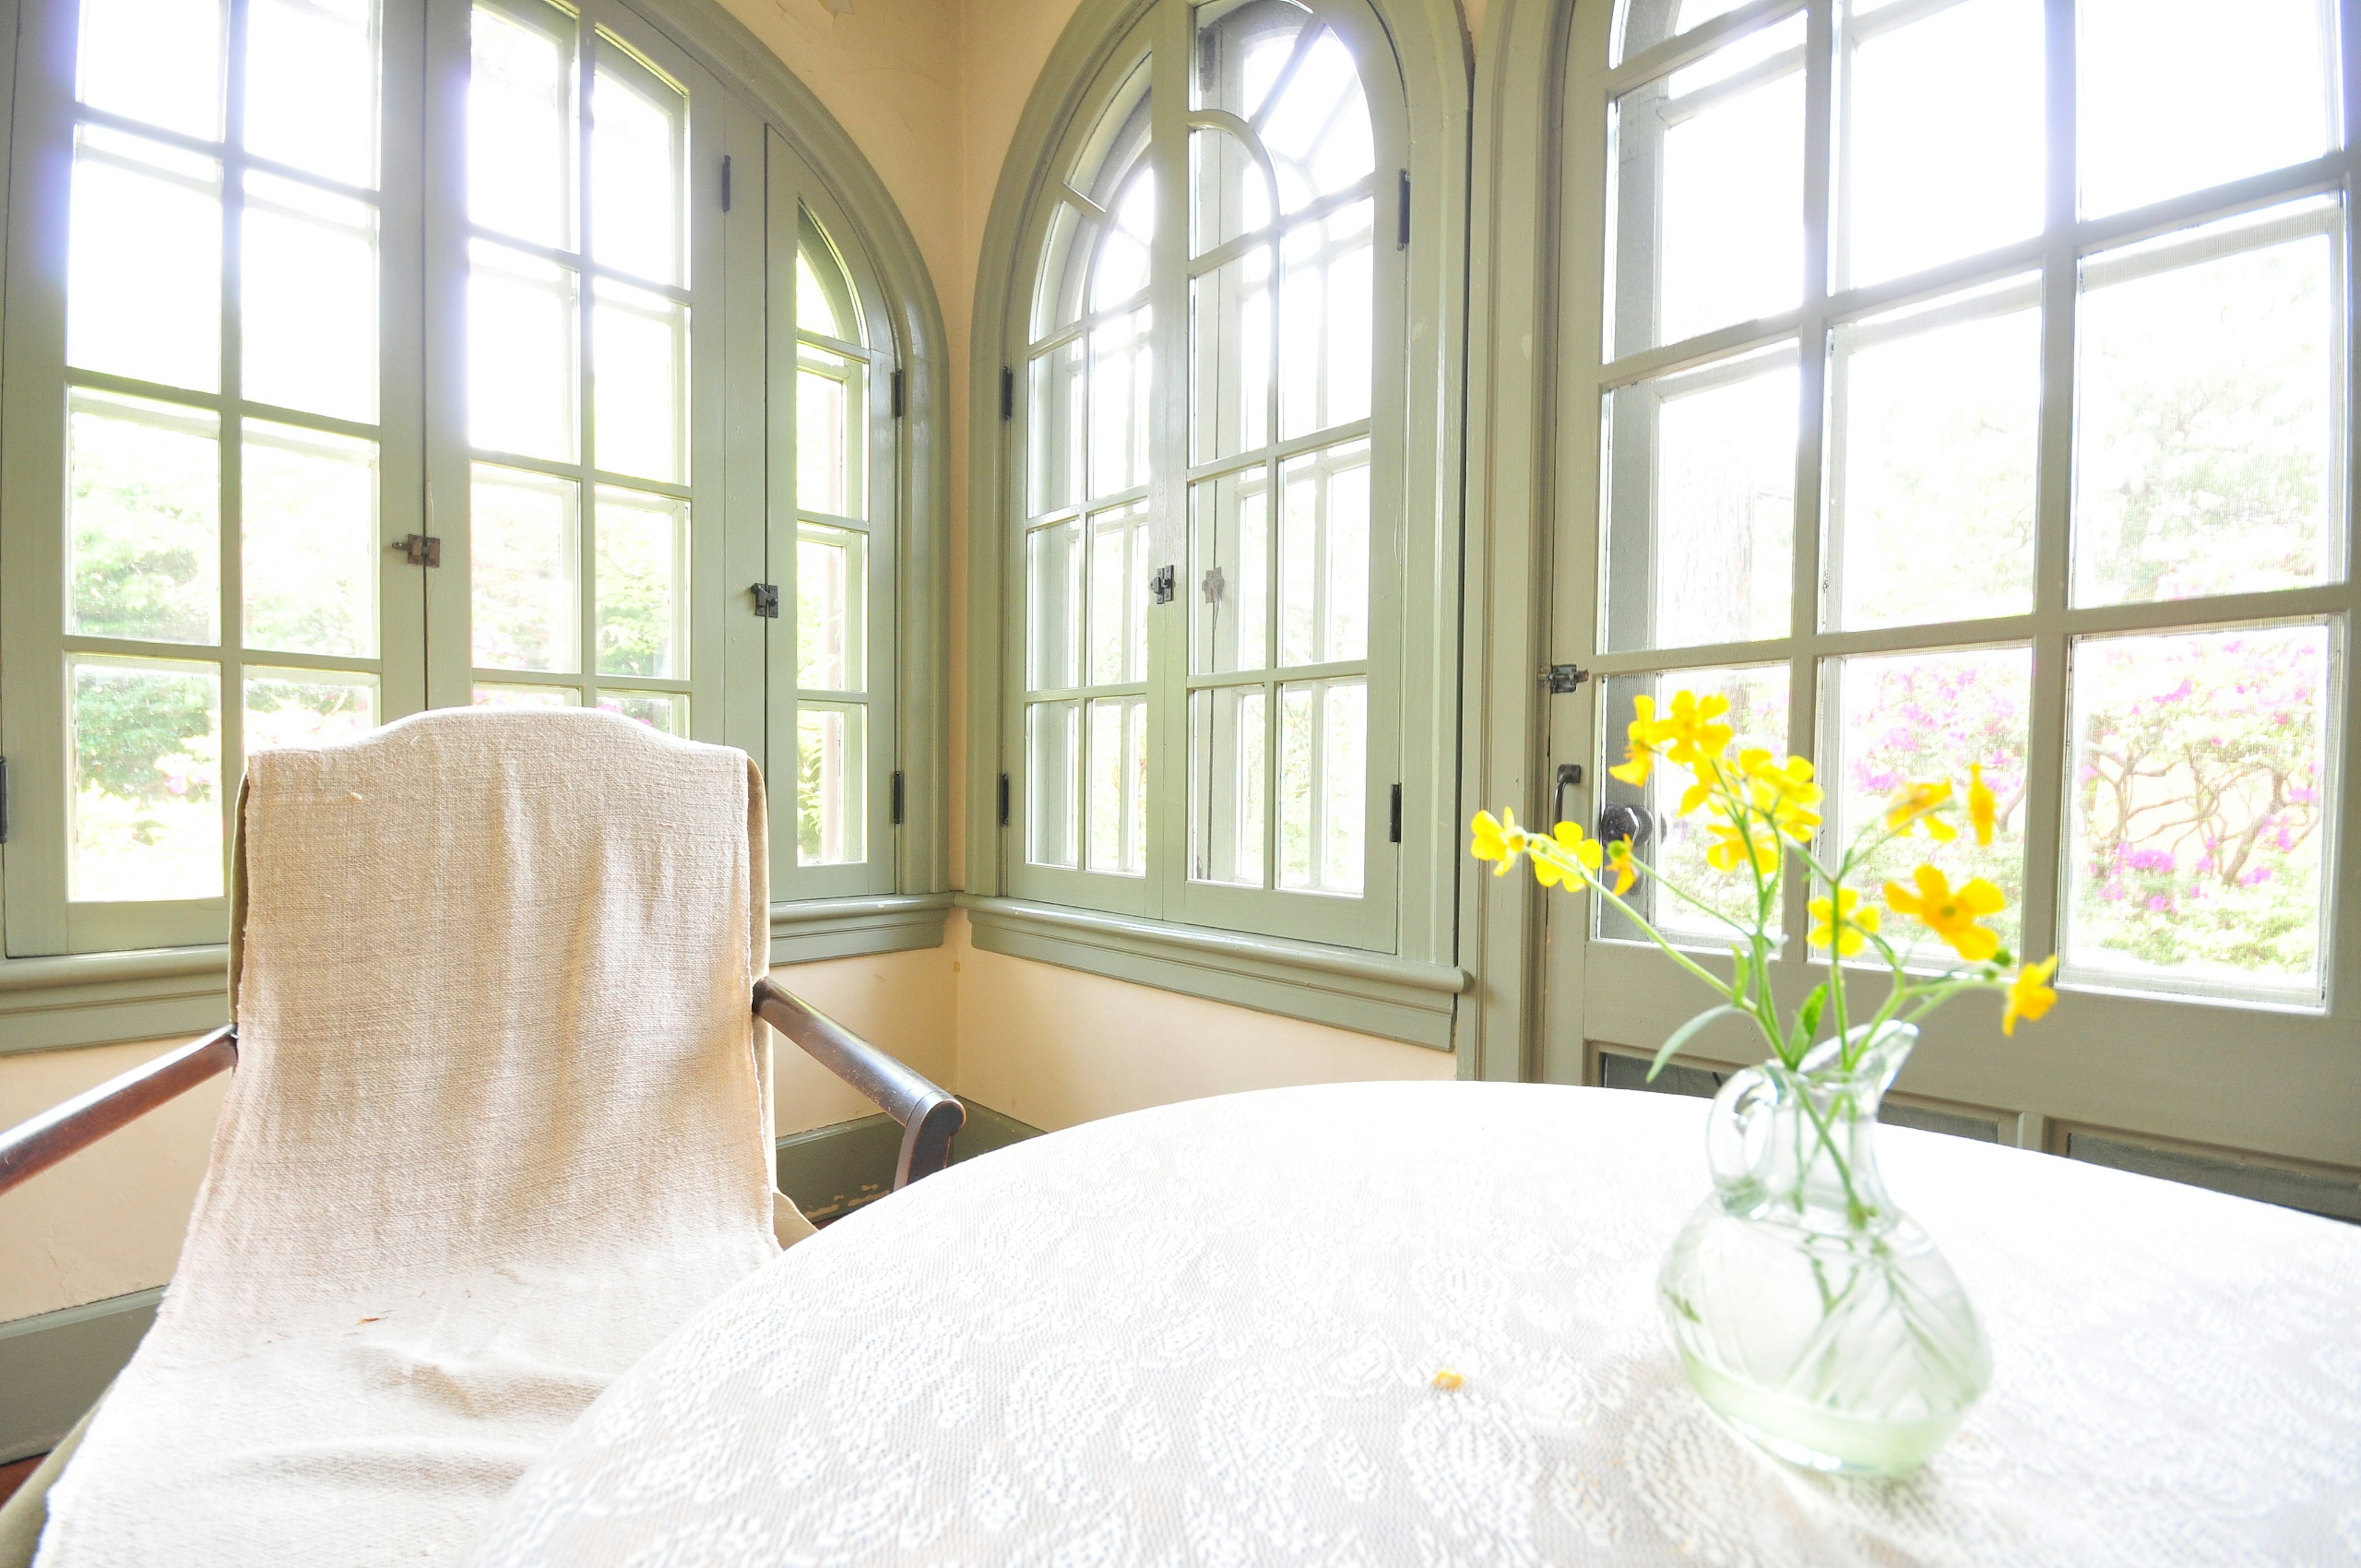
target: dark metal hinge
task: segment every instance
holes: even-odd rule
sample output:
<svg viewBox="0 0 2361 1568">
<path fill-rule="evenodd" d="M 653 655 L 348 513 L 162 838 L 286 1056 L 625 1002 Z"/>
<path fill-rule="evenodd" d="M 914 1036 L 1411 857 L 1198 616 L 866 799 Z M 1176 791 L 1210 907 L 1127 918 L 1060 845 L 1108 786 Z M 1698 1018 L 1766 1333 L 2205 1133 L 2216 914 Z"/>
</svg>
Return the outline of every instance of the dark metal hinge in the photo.
<svg viewBox="0 0 2361 1568">
<path fill-rule="evenodd" d="M 1005 365 L 1001 369 L 1000 389 L 1000 417 L 1004 422 L 1013 420 L 1015 401 L 1015 379 L 1013 370 Z"/>
<path fill-rule="evenodd" d="M 905 773 L 897 769 L 891 775 L 890 801 L 892 824 L 895 826 L 903 825 L 905 820 Z"/>
<path fill-rule="evenodd" d="M 1589 673 L 1573 664 L 1568 663 L 1545 666 L 1538 671 L 1538 678 L 1545 683 L 1550 695 L 1565 695 L 1575 692 L 1589 676 Z"/>
<path fill-rule="evenodd" d="M 442 563 L 442 540 L 437 536 L 412 533 L 392 543 L 390 548 L 403 552 L 408 565 L 439 569 Z"/>
<path fill-rule="evenodd" d="M 997 802 L 999 825 L 1005 828 L 1009 825 L 1011 810 L 1011 782 L 1009 773 L 1004 773 L 998 776 L 998 792 Z"/>
<path fill-rule="evenodd" d="M 776 584 L 756 583 L 749 586 L 753 600 L 753 611 L 758 618 L 777 619 L 780 613 L 780 592 Z"/>
<path fill-rule="evenodd" d="M 730 212 L 732 205 L 732 159 L 726 154 L 721 160 L 719 190 L 720 208 L 725 213 Z"/>
<path fill-rule="evenodd" d="M 1405 170 L 1400 171 L 1397 241 L 1398 249 L 1407 249 L 1411 242 L 1411 181 L 1409 172 Z"/>
<path fill-rule="evenodd" d="M 1402 785 L 1397 782 L 1391 788 L 1389 841 L 1398 844 L 1402 841 Z"/>
<path fill-rule="evenodd" d="M 0 844 L 5 844 L 7 840 L 10 797 L 6 758 L 0 755 Z"/>
<path fill-rule="evenodd" d="M 1158 604 L 1169 603 L 1174 598 L 1176 588 L 1176 568 L 1170 565 L 1157 568 L 1151 575 L 1149 580 L 1152 601 Z"/>
<path fill-rule="evenodd" d="M 890 399 L 891 417 L 898 421 L 905 416 L 906 403 L 906 389 L 905 371 L 898 367 L 890 373 Z"/>
</svg>

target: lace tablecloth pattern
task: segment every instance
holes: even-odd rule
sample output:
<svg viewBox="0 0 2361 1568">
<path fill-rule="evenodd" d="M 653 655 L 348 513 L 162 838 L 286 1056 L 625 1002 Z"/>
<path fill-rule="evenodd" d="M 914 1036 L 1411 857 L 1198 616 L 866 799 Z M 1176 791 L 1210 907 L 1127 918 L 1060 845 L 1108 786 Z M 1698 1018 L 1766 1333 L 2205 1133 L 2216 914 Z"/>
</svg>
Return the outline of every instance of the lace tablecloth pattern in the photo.
<svg viewBox="0 0 2361 1568">
<path fill-rule="evenodd" d="M 2361 1562 L 2361 1228 L 2033 1153 L 1893 1128 L 1879 1134 L 1888 1186 L 1943 1245 L 1982 1310 L 1996 1357 L 1994 1387 L 1929 1468 L 1902 1483 L 1808 1475 L 1767 1457 L 1720 1426 L 1684 1383 L 1652 1294 L 1659 1260 L 1704 1188 L 1703 1102 L 1620 1091 L 1542 1086 L 1356 1084 L 1223 1096 L 1104 1120 L 980 1157 L 851 1215 L 735 1288 L 615 1384 L 503 1504 L 478 1549 L 478 1564 L 726 1568 L 804 1564 L 1699 1564 L 2251 1565 Z"/>
</svg>

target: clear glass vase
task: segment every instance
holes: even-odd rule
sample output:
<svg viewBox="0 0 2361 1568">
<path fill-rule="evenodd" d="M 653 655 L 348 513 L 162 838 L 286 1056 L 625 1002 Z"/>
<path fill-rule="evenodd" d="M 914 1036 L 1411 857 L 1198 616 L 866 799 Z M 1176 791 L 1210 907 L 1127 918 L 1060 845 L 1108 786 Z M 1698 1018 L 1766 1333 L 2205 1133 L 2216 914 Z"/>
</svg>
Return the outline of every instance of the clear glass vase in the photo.
<svg viewBox="0 0 2361 1568">
<path fill-rule="evenodd" d="M 1744 1435 L 1783 1458 L 1821 1470 L 1893 1475 L 1918 1468 L 1949 1436 L 1991 1380 L 1990 1349 L 1961 1284 L 1928 1235 L 1885 1194 L 1874 1156 L 1878 1103 L 1917 1039 L 1915 1026 L 1888 1024 L 1845 1065 L 1846 1040 L 1820 1044 L 1793 1070 L 1775 1061 L 1736 1073 L 1719 1091 L 1709 1117 L 1707 1151 L 1715 1189 L 1683 1227 L 1659 1275 L 1659 1298 L 1688 1376 L 1707 1403 Z"/>
</svg>

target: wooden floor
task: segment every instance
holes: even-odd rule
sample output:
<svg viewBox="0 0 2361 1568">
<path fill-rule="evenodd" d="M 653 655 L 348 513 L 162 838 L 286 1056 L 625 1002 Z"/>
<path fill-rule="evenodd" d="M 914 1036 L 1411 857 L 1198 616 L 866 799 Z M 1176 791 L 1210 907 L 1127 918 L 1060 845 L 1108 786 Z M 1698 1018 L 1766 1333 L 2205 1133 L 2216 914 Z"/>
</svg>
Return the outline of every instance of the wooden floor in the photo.
<svg viewBox="0 0 2361 1568">
<path fill-rule="evenodd" d="M 0 1502 L 4 1502 L 18 1489 L 39 1464 L 43 1456 L 38 1455 L 5 1465 L 0 1465 Z"/>
</svg>

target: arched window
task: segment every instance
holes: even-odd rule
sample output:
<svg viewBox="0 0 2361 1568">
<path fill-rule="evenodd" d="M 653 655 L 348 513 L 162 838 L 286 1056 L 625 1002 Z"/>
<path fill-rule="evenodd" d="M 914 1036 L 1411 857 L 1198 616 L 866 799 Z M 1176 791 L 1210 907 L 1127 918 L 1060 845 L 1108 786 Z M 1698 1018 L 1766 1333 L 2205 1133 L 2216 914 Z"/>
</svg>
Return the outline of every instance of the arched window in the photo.
<svg viewBox="0 0 2361 1568">
<path fill-rule="evenodd" d="M 1664 783 L 1635 790 L 1606 776 L 1638 698 L 1689 688 L 1729 695 L 1741 734 L 1814 757 L 1829 795 L 1828 844 L 1847 843 L 1902 780 L 1982 769 L 2002 801 L 1995 834 L 1879 850 L 1870 881 L 1920 860 L 2002 887 L 2009 947 L 2061 957 L 2061 1001 L 2033 1062 L 1971 1054 L 1990 1018 L 1949 1015 L 1913 1071 L 2011 1136 L 2065 1150 L 2075 1123 L 2325 1159 L 2350 1156 L 2303 1127 L 2303 1082 L 2260 1065 L 2262 1046 L 2298 1054 L 2353 1039 L 2361 954 L 2350 894 L 2355 808 L 2337 783 L 2356 718 L 2353 637 L 2351 36 L 2318 0 L 2258 0 L 2229 9 L 2181 0 L 1624 0 L 1565 16 L 1554 559 L 1545 661 L 1579 662 L 1590 678 L 1550 705 L 1546 743 L 1569 817 L 1638 805 L 1658 823 L 1660 858 L 1708 885 L 1719 880 Z M 1670 967 L 1612 916 L 1554 903 L 1545 1057 L 1596 1075 L 1602 1052 L 1651 1051 L 1689 1010 Z M 1713 916 L 1654 894 L 1653 916 L 1705 948 L 1719 947 Z M 1783 984 L 1806 985 L 1801 885 L 1789 889 Z"/>
<path fill-rule="evenodd" d="M 259 746 L 346 735 L 437 704 L 598 706 L 672 733 L 734 743 L 766 762 L 776 891 L 783 902 L 900 891 L 906 795 L 900 744 L 904 356 L 932 307 L 915 265 L 888 299 L 872 254 L 879 234 L 907 247 L 889 203 L 793 83 L 752 82 L 620 0 L 37 0 L 16 41 L 1 516 L 0 713 L 11 820 L 0 858 L 7 959 L 138 948 L 202 949 L 224 938 L 228 821 L 245 757 Z M 219 994 L 143 1019 L 150 1033 L 210 1022 Z M 804 156 L 817 145 L 843 165 L 824 181 Z"/>
<path fill-rule="evenodd" d="M 1411 530 L 1432 538 L 1432 499 L 1412 494 L 1408 289 L 1411 156 L 1402 70 L 1386 31 L 1358 0 L 1259 0 L 1198 5 L 1159 0 L 1114 51 L 1060 141 L 1024 219 L 1027 241 L 1009 314 L 1008 667 L 1002 726 L 1013 812 L 1001 865 L 1006 888 L 1021 896 L 1231 929 L 1390 950 L 1396 943 L 1402 711 L 1402 562 Z"/>
</svg>

